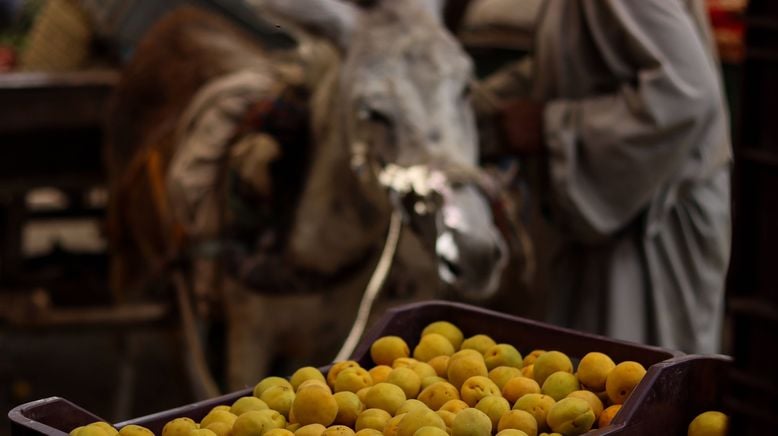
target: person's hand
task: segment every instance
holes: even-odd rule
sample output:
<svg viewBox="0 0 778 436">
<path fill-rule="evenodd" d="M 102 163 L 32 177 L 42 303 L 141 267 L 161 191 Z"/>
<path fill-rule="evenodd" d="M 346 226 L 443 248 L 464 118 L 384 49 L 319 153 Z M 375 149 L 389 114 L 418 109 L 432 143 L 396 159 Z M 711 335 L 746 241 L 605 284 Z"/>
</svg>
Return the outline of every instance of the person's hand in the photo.
<svg viewBox="0 0 778 436">
<path fill-rule="evenodd" d="M 499 116 L 499 125 L 510 150 L 519 154 L 538 154 L 544 150 L 543 131 L 543 114 L 544 104 L 523 98 L 506 102 L 501 109 Z"/>
</svg>

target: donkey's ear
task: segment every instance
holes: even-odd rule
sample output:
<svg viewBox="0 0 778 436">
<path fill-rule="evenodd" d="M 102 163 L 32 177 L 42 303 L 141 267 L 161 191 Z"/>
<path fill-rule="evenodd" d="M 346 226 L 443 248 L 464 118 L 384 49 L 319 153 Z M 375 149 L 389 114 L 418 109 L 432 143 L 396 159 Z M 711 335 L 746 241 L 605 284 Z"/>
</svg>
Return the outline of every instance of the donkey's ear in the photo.
<svg viewBox="0 0 778 436">
<path fill-rule="evenodd" d="M 446 0 L 418 0 L 421 4 L 424 9 L 428 10 L 431 15 L 438 21 L 443 22 L 443 18 L 444 10 L 446 4 Z"/>
<path fill-rule="evenodd" d="M 324 37 L 328 39 L 341 49 L 347 49 L 359 17 L 360 11 L 357 6 L 338 0 L 249 0 L 268 21 L 280 21 L 299 28 L 305 32 Z"/>
</svg>

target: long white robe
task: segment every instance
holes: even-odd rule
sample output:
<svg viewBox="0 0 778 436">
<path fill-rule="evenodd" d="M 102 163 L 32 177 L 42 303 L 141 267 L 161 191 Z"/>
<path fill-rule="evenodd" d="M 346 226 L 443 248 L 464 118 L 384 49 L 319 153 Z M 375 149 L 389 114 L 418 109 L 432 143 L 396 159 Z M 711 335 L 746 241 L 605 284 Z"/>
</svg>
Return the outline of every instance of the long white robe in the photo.
<svg viewBox="0 0 778 436">
<path fill-rule="evenodd" d="M 728 121 L 716 59 L 710 44 L 710 31 L 699 2 L 676 0 L 547 0 L 537 22 L 533 96 L 547 103 L 544 115 L 545 140 L 549 151 L 548 178 L 543 198 L 548 202 L 550 219 L 559 236 L 550 267 L 550 321 L 575 328 L 689 352 L 706 353 L 719 351 L 723 312 L 724 281 L 729 259 L 731 236 L 729 178 L 731 155 Z"/>
</svg>

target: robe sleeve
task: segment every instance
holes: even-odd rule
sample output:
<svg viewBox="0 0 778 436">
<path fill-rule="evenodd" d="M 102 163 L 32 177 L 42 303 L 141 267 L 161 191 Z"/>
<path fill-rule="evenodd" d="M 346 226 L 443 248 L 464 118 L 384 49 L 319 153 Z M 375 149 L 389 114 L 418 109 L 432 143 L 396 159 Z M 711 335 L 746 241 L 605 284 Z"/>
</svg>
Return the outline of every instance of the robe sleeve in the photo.
<svg viewBox="0 0 778 436">
<path fill-rule="evenodd" d="M 577 40 L 591 42 L 608 70 L 616 77 L 619 84 L 611 93 L 579 99 L 561 99 L 548 102 L 544 115 L 545 138 L 549 151 L 550 198 L 553 218 L 575 239 L 585 242 L 595 242 L 605 239 L 629 225 L 641 212 L 647 209 L 659 191 L 678 174 L 684 162 L 710 135 L 706 133 L 721 108 L 721 91 L 716 69 L 694 24 L 680 2 L 675 0 L 598 0 L 581 2 L 581 15 L 588 37 Z"/>
</svg>

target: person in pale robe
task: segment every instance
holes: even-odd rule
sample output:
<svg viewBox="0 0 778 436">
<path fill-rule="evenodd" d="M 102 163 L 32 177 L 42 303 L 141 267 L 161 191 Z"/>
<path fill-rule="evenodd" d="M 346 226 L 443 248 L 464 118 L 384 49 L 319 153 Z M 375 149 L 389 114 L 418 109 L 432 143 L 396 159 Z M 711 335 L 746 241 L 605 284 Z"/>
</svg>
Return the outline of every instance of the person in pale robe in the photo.
<svg viewBox="0 0 778 436">
<path fill-rule="evenodd" d="M 728 120 L 715 52 L 702 0 L 544 0 L 538 14 L 532 60 L 490 80 L 508 101 L 499 116 L 506 139 L 518 153 L 541 154 L 545 175 L 539 195 L 554 234 L 548 270 L 549 321 L 572 328 L 693 353 L 718 353 L 721 341 L 725 278 L 730 256 L 730 183 L 731 149 Z M 516 98 L 524 88 L 528 98 Z"/>
</svg>

